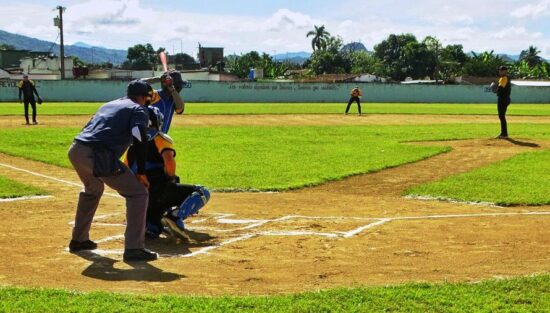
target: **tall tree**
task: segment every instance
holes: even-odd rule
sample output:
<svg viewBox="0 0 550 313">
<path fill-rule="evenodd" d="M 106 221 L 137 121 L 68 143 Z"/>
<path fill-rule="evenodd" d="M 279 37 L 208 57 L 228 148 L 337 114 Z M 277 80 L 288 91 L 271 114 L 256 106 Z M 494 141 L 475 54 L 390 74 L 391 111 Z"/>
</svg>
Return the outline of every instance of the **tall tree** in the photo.
<svg viewBox="0 0 550 313">
<path fill-rule="evenodd" d="M 311 43 L 313 51 L 314 50 L 315 51 L 320 49 L 324 49 L 326 46 L 327 41 L 330 37 L 330 33 L 326 30 L 324 25 L 318 26 L 314 25 L 314 30 L 309 31 L 306 36 L 307 37 L 313 36 Z"/>
<path fill-rule="evenodd" d="M 384 75 L 399 81 L 403 80 L 407 77 L 418 78 L 423 78 L 428 75 L 433 75 L 433 55 L 429 50 L 425 43 L 419 43 L 414 35 L 410 34 L 403 34 L 399 35 L 391 34 L 387 39 L 378 44 L 374 48 L 375 56 L 382 62 L 384 69 Z"/>
<path fill-rule="evenodd" d="M 0 45 L 0 50 L 16 50 L 16 47 L 12 45 L 3 43 L 1 44 Z"/>
<path fill-rule="evenodd" d="M 497 75 L 497 68 L 505 63 L 503 59 L 497 55 L 494 54 L 494 50 L 489 52 L 485 51 L 485 52 L 479 54 L 472 52 L 472 57 L 468 58 L 464 65 L 464 73 L 471 76 L 484 77 L 491 77 Z"/>
<path fill-rule="evenodd" d="M 536 66 L 542 63 L 543 59 L 538 55 L 541 51 L 539 51 L 536 46 L 531 46 L 526 50 L 521 51 L 520 56 L 520 61 L 525 61 L 531 68 Z"/>
<path fill-rule="evenodd" d="M 128 48 L 127 61 L 123 65 L 124 69 L 125 68 L 136 70 L 148 70 L 153 68 L 158 62 L 159 58 L 158 56 L 160 52 L 165 51 L 165 48 L 154 49 L 151 44 L 147 43 L 146 45 L 138 44 L 132 47 Z"/>
<path fill-rule="evenodd" d="M 439 54 L 439 58 L 438 71 L 441 78 L 445 81 L 449 81 L 456 77 L 461 76 L 463 71 L 463 67 L 467 59 L 467 55 L 464 53 L 462 45 L 449 45 L 443 48 L 442 48 Z"/>
<path fill-rule="evenodd" d="M 337 37 L 329 37 L 326 41 L 323 48 L 315 51 L 310 58 L 307 66 L 312 73 L 319 74 L 350 73 L 352 66 L 350 54 L 346 51 L 342 51 L 343 42 L 341 38 Z"/>
<path fill-rule="evenodd" d="M 383 74 L 382 65 L 380 62 L 375 56 L 370 53 L 366 51 L 354 51 L 350 52 L 351 64 L 351 73 L 356 74 L 364 74 L 369 73 L 367 74 L 381 75 L 382 72 Z"/>
<path fill-rule="evenodd" d="M 191 56 L 186 53 L 178 53 L 174 55 L 174 62 L 177 64 L 193 64 L 197 63 L 195 59 Z"/>
</svg>

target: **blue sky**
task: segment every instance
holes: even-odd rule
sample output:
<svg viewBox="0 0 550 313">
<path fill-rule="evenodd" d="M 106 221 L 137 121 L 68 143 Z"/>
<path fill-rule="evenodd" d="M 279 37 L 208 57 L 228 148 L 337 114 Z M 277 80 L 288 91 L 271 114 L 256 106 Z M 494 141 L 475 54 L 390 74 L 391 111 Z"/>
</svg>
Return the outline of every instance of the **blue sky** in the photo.
<svg viewBox="0 0 550 313">
<path fill-rule="evenodd" d="M 58 3 L 66 7 L 66 43 L 81 41 L 95 45 L 123 49 L 138 43 L 152 43 L 155 47 L 164 46 L 170 52 L 186 52 L 195 56 L 197 45 L 225 47 L 227 53 L 240 53 L 255 50 L 271 53 L 311 51 L 310 40 L 304 36 L 315 25 L 325 25 L 331 34 L 341 36 L 345 42 L 360 41 L 369 49 L 392 33 L 412 33 L 420 39 L 432 34 L 447 44 L 462 44 L 466 51 L 481 51 L 493 49 L 500 53 L 517 54 L 530 45 L 536 45 L 544 56 L 550 59 L 550 0 L 502 0 L 496 1 L 476 0 L 465 0 L 452 2 L 437 0 L 377 0 L 301 1 L 279 0 L 275 1 L 245 0 L 174 1 L 150 0 L 74 0 L 10 1 L 0 0 L 0 5 L 3 17 L 0 21 L 0 29 L 52 41 L 58 36 L 51 20 L 57 14 L 52 10 Z"/>
</svg>

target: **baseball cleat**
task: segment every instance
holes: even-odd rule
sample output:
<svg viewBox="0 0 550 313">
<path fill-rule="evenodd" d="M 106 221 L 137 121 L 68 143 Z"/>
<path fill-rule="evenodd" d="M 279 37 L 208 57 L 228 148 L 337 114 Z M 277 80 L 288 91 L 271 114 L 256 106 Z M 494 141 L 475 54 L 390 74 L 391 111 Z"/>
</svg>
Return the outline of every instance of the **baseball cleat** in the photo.
<svg viewBox="0 0 550 313">
<path fill-rule="evenodd" d="M 69 251 L 72 252 L 76 252 L 84 250 L 93 250 L 97 248 L 97 244 L 94 242 L 90 240 L 82 241 L 84 242 L 79 242 L 75 240 L 71 240 L 69 244 Z"/>
<path fill-rule="evenodd" d="M 161 221 L 163 225 L 167 228 L 169 232 L 173 237 L 183 239 L 181 240 L 189 241 L 190 239 L 188 235 L 186 234 L 185 229 L 184 227 L 180 227 L 177 222 L 172 219 L 168 217 L 163 217 Z"/>
<path fill-rule="evenodd" d="M 123 256 L 124 263 L 125 262 L 142 262 L 153 261 L 157 259 L 158 258 L 158 254 L 154 252 L 144 248 L 140 249 L 125 249 Z"/>
</svg>

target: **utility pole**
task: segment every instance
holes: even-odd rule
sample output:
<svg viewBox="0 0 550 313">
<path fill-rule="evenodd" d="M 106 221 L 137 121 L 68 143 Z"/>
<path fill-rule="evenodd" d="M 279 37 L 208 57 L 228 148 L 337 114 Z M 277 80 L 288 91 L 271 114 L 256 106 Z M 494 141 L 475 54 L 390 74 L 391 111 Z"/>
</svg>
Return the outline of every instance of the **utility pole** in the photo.
<svg viewBox="0 0 550 313">
<path fill-rule="evenodd" d="M 57 6 L 56 8 L 59 12 L 58 18 L 54 20 L 54 24 L 59 27 L 60 31 L 60 56 L 61 76 L 61 80 L 65 80 L 65 60 L 64 47 L 63 26 L 63 12 L 64 12 L 66 8 L 61 6 Z"/>
</svg>

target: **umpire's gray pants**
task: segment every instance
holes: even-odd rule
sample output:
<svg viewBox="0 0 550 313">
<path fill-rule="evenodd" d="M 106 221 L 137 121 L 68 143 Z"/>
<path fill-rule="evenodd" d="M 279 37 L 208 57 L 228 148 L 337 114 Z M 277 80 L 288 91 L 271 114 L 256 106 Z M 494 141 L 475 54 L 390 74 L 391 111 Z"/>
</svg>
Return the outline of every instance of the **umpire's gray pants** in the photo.
<svg viewBox="0 0 550 313">
<path fill-rule="evenodd" d="M 95 177 L 93 174 L 93 148 L 75 140 L 69 149 L 68 154 L 70 160 L 84 186 L 84 190 L 80 192 L 75 219 L 75 223 L 72 234 L 72 239 L 80 242 L 89 240 L 89 233 L 93 218 L 104 190 L 104 184 L 106 184 L 117 192 L 126 199 L 126 216 L 125 249 L 139 249 L 144 247 L 145 226 L 146 220 L 146 213 L 148 202 L 148 190 L 138 181 L 133 173 L 127 168 L 123 174 L 109 177 Z"/>
</svg>

